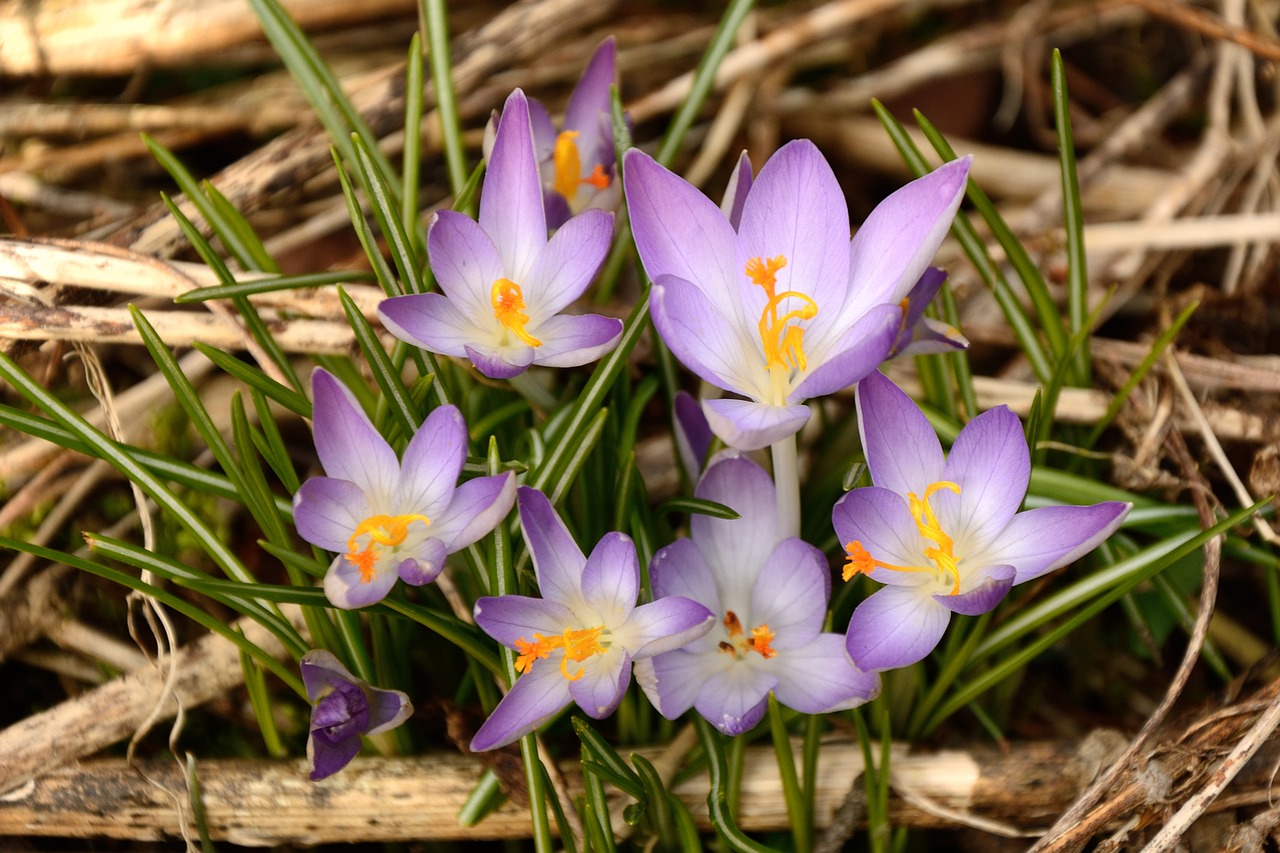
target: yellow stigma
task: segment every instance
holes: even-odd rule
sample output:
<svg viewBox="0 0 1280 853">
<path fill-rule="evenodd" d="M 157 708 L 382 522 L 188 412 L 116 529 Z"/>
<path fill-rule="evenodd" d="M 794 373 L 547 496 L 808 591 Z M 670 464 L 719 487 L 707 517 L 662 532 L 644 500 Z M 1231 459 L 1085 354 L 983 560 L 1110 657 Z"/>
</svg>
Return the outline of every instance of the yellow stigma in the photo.
<svg viewBox="0 0 1280 853">
<path fill-rule="evenodd" d="M 563 634 L 547 637 L 537 633 L 533 634 L 533 641 L 528 641 L 521 637 L 514 642 L 519 653 L 515 663 L 515 670 L 520 673 L 528 672 L 536 660 L 547 658 L 553 650 L 560 648 L 564 649 L 564 656 L 560 666 L 561 673 L 567 680 L 578 680 L 585 673 L 585 667 L 580 667 L 576 673 L 570 673 L 567 667 L 568 661 L 581 662 L 594 655 L 603 653 L 605 649 L 600 642 L 600 636 L 604 629 L 602 625 L 598 627 L 578 630 L 566 628 Z"/>
<path fill-rule="evenodd" d="M 843 569 L 843 580 L 848 581 L 858 574 L 869 574 L 878 567 L 894 571 L 940 573 L 950 576 L 953 583 L 950 595 L 958 594 L 960 590 L 959 558 L 954 553 L 954 543 L 950 536 L 942 529 L 929 503 L 929 498 L 940 490 L 947 490 L 959 495 L 961 490 L 957 483 L 941 480 L 927 487 L 922 498 L 911 492 L 907 496 L 909 507 L 920 535 L 933 545 L 923 548 L 923 556 L 933 565 L 903 566 L 891 564 L 875 559 L 857 539 L 845 544 L 846 563 Z"/>
<path fill-rule="evenodd" d="M 524 328 L 530 318 L 524 313 L 525 305 L 521 289 L 518 285 L 506 278 L 501 278 L 495 281 L 491 289 L 491 301 L 496 319 L 524 343 L 532 347 L 541 346 L 541 341 L 528 333 Z"/>
<path fill-rule="evenodd" d="M 602 164 L 597 163 L 586 177 L 581 176 L 581 156 L 575 140 L 581 134 L 577 131 L 565 130 L 558 135 L 555 142 L 553 156 L 553 168 L 554 172 L 553 189 L 565 198 L 572 208 L 582 184 L 589 184 L 599 190 L 608 189 L 612 178 L 606 173 Z"/>
<path fill-rule="evenodd" d="M 758 325 L 767 368 L 806 369 L 807 363 L 803 349 L 803 328 L 792 323 L 811 319 L 819 312 L 816 303 L 808 296 L 797 291 L 776 292 L 776 273 L 787 265 L 787 257 L 780 255 L 773 258 L 754 257 L 746 263 L 745 272 L 752 283 L 765 289 L 766 301 Z M 795 298 L 803 303 L 799 308 L 779 315 L 778 308 L 787 298 Z"/>
<path fill-rule="evenodd" d="M 723 623 L 731 641 L 721 641 L 718 648 L 722 652 L 732 654 L 740 659 L 753 650 L 766 660 L 775 657 L 778 653 L 770 646 L 776 636 L 766 623 L 753 628 L 749 637 L 745 633 L 739 617 L 732 611 L 726 611 Z"/>
<path fill-rule="evenodd" d="M 359 523 L 347 543 L 348 551 L 345 555 L 346 559 L 358 567 L 360 574 L 360 584 L 369 583 L 375 578 L 375 567 L 379 557 L 379 546 L 394 548 L 402 544 L 407 537 L 409 525 L 416 521 L 428 526 L 431 520 L 424 515 L 406 514 L 391 516 L 379 514 L 370 516 Z M 368 541 L 363 549 L 358 547 L 360 537 L 367 537 Z"/>
</svg>

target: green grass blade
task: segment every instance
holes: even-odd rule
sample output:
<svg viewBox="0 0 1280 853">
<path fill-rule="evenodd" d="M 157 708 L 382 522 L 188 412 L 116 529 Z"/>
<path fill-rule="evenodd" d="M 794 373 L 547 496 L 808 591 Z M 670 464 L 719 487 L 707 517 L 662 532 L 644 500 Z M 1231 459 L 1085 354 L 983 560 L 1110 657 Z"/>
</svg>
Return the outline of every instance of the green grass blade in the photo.
<svg viewBox="0 0 1280 853">
<path fill-rule="evenodd" d="M 379 338 L 354 302 L 343 289 L 339 288 L 339 297 L 348 320 L 374 377 L 386 400 L 391 414 L 406 437 L 411 437 L 422 423 L 408 388 L 404 384 L 399 371 L 394 366 L 383 348 Z"/>
<path fill-rule="evenodd" d="M 414 254 L 421 255 L 425 250 L 425 233 L 419 224 L 419 191 L 421 160 L 421 127 L 424 108 L 424 61 L 420 34 L 414 33 L 407 53 L 406 74 L 406 90 L 404 143 L 401 164 L 402 201 L 400 219 L 403 230 L 411 237 Z"/>
<path fill-rule="evenodd" d="M 334 284 L 342 284 L 356 282 L 373 282 L 377 280 L 371 273 L 353 270 L 314 273 L 286 276 L 266 276 L 190 290 L 175 297 L 173 301 L 177 304 L 197 303 L 213 299 L 230 299 L 286 290 L 316 288 Z"/>
<path fill-rule="evenodd" d="M 741 853 L 777 853 L 771 849 L 752 840 L 739 829 L 729 808 L 729 775 L 727 762 L 719 733 L 701 715 L 696 715 L 694 721 L 707 759 L 710 791 L 707 799 L 709 814 L 712 825 L 732 849 Z"/>
<path fill-rule="evenodd" d="M 272 378 L 259 369 L 226 352 L 207 344 L 197 341 L 191 345 L 203 354 L 223 371 L 261 393 L 286 409 L 306 419 L 310 419 L 312 407 L 306 396 Z"/>
<path fill-rule="evenodd" d="M 1060 51 L 1055 48 L 1051 60 L 1051 83 L 1053 94 L 1055 123 L 1058 141 L 1068 264 L 1067 276 L 1068 316 L 1072 332 L 1077 334 L 1088 328 L 1088 276 L 1083 231 L 1084 227 L 1065 71 Z M 1087 347 L 1076 353 L 1072 360 L 1074 379 L 1078 385 L 1086 387 L 1090 384 L 1091 362 Z"/>
<path fill-rule="evenodd" d="M 425 293 L 427 289 L 421 272 L 425 264 L 414 248 L 414 244 L 401 219 L 400 200 L 393 194 L 390 184 L 378 170 L 378 165 L 367 145 L 357 137 L 353 137 L 352 142 L 356 158 L 351 161 L 361 182 L 369 197 L 373 213 L 388 244 L 389 252 L 399 274 L 399 278 L 409 293 Z"/>
<path fill-rule="evenodd" d="M 421 0 L 420 9 L 426 30 L 437 113 L 439 117 L 446 165 L 454 197 L 460 197 L 467 180 L 468 170 L 457 101 L 452 78 L 452 62 L 445 0 Z"/>
</svg>

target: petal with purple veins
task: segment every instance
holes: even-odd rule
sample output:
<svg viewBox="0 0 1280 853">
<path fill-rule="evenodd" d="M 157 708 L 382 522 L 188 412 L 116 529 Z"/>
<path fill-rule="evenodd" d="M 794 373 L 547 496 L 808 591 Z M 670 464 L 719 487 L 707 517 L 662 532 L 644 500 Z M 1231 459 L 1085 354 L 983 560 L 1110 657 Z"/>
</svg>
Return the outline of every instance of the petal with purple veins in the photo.
<svg viewBox="0 0 1280 853">
<path fill-rule="evenodd" d="M 581 296 L 598 272 L 610 248 L 613 231 L 614 214 L 601 210 L 588 210 L 564 223 L 556 232 L 537 256 L 525 280 L 517 283 L 521 285 L 531 324 L 535 325 L 561 311 Z"/>
<path fill-rule="evenodd" d="M 477 370 L 490 379 L 508 379 L 524 372 L 533 363 L 536 356 L 534 348 L 523 344 L 498 347 L 480 344 L 469 344 L 464 347 L 465 353 Z"/>
<path fill-rule="evenodd" d="M 494 282 L 507 276 L 501 257 L 491 238 L 475 220 L 456 211 L 442 210 L 434 217 L 428 233 L 428 252 L 432 271 L 443 292 L 466 316 L 478 317 L 493 312 L 491 292 Z"/>
<path fill-rule="evenodd" d="M 353 482 L 368 494 L 389 497 L 399 476 L 399 462 L 395 453 L 369 420 L 350 391 L 335 376 L 318 367 L 312 372 L 313 428 L 316 450 L 322 466 L 329 477 Z"/>
<path fill-rule="evenodd" d="M 1105 502 L 1089 506 L 1055 506 L 1036 508 L 1017 514 L 995 542 L 991 544 L 983 556 L 989 562 L 1010 564 L 1018 571 L 1014 584 L 1025 582 L 1080 558 L 1091 551 L 1119 527 L 1132 505 L 1124 502 Z"/>
<path fill-rule="evenodd" d="M 611 531 L 600 539 L 588 557 L 582 574 L 581 592 L 587 606 L 602 618 L 607 629 L 611 630 L 623 624 L 635 608 L 639 590 L 639 565 L 634 542 L 627 535 Z"/>
<path fill-rule="evenodd" d="M 773 692 L 780 703 L 802 713 L 815 714 L 850 709 L 873 699 L 880 693 L 880 680 L 877 674 L 860 670 L 851 663 L 845 652 L 844 636 L 824 632 L 802 647 L 781 652 L 771 663 L 773 672 L 779 681 Z"/>
<path fill-rule="evenodd" d="M 517 88 L 506 101 L 482 187 L 479 210 L 479 223 L 492 240 L 502 257 L 507 277 L 519 283 L 525 277 L 546 243 L 547 228 L 538 169 L 535 158 L 528 104 L 523 92 Z"/>
<path fill-rule="evenodd" d="M 707 634 L 715 625 L 717 617 L 711 610 L 696 601 L 680 596 L 670 596 L 636 607 L 623 629 L 627 638 L 627 646 L 633 658 L 640 659 L 682 648 Z"/>
<path fill-rule="evenodd" d="M 871 558 L 882 563 L 900 567 L 916 567 L 928 562 L 923 555 L 924 542 L 920 536 L 906 501 L 900 494 L 878 487 L 854 489 L 842 497 L 833 508 L 833 524 L 841 547 L 847 550 L 851 543 L 859 543 Z M 878 567 L 867 574 L 871 579 L 881 583 L 902 586 L 916 586 L 930 582 L 937 576 L 931 571 L 901 571 Z"/>
<path fill-rule="evenodd" d="M 583 671 L 581 676 L 569 682 L 570 695 L 583 711 L 593 718 L 602 719 L 609 716 L 617 707 L 630 684 L 632 668 L 631 658 L 626 652 L 614 649 L 603 655 L 593 657 L 582 663 Z M 576 664 L 569 662 L 570 672 Z"/>
<path fill-rule="evenodd" d="M 534 330 L 543 344 L 534 351 L 534 363 L 549 367 L 573 367 L 596 361 L 612 350 L 620 339 L 624 327 L 620 320 L 593 314 L 575 315 L 559 314 L 544 321 Z"/>
<path fill-rule="evenodd" d="M 875 371 L 889 355 L 902 329 L 902 312 L 897 305 L 881 305 L 872 308 L 829 346 L 821 350 L 816 349 L 811 353 L 815 364 L 787 398 L 790 403 L 837 392 L 847 388 Z"/>
<path fill-rule="evenodd" d="M 762 449 L 799 432 L 812 414 L 807 405 L 775 406 L 748 400 L 725 399 L 703 400 L 703 410 L 713 431 L 730 447 L 745 451 Z"/>
<path fill-rule="evenodd" d="M 768 693 L 777 686 L 779 680 L 773 675 L 739 662 L 713 676 L 704 683 L 695 703 L 698 712 L 724 734 L 735 735 L 744 733 L 753 728 L 764 715 Z"/>
<path fill-rule="evenodd" d="M 481 329 L 474 318 L 462 313 L 456 305 L 443 295 L 438 293 L 404 295 L 384 300 L 378 305 L 378 315 L 386 329 L 396 337 L 432 352 L 455 357 L 467 357 L 467 348 L 483 340 L 495 340 L 495 331 Z"/>
<path fill-rule="evenodd" d="M 721 608 L 720 598 L 712 569 L 708 567 L 700 550 L 693 539 L 682 538 L 662 548 L 655 554 L 650 566 L 650 578 L 654 597 L 659 600 L 672 596 L 682 596 L 701 604 L 717 614 Z"/>
<path fill-rule="evenodd" d="M 476 478 L 460 484 L 454 491 L 449 506 L 432 524 L 431 535 L 444 543 L 448 553 L 454 553 L 472 544 L 492 531 L 510 512 L 515 500 L 515 479 L 513 471 L 503 474 Z"/>
<path fill-rule="evenodd" d="M 830 591 L 830 575 L 823 552 L 797 538 L 783 540 L 775 547 L 751 586 L 750 627 L 764 623 L 776 634 L 771 646 L 781 653 L 809 644 L 819 634 L 825 620 Z"/>
<path fill-rule="evenodd" d="M 694 653 L 684 650 L 675 650 L 635 662 L 636 681 L 654 706 L 666 719 L 675 719 L 693 707 L 705 684 L 735 664 L 734 656 L 724 654 L 708 654 Z"/>
<path fill-rule="evenodd" d="M 846 638 L 846 652 L 861 670 L 870 672 L 907 666 L 923 659 L 936 647 L 950 619 L 950 611 L 933 599 L 929 590 L 921 587 L 885 586 L 857 606 L 851 618 Z"/>
<path fill-rule="evenodd" d="M 373 513 L 364 491 L 353 482 L 326 477 L 314 477 L 303 483 L 294 496 L 294 524 L 304 540 L 325 550 L 341 553 L 347 549 L 349 540 L 361 522 Z"/>
<path fill-rule="evenodd" d="M 395 573 L 409 585 L 422 586 L 435 580 L 443 569 L 447 554 L 444 542 L 434 537 L 425 540 L 414 555 L 400 561 Z"/>
<path fill-rule="evenodd" d="M 943 594 L 934 594 L 933 599 L 952 612 L 962 615 L 974 616 L 989 612 L 1006 596 L 1014 582 L 1015 572 L 1014 567 L 1007 565 L 995 565 L 984 567 L 969 574 L 964 579 L 962 592 L 953 595 Z"/>
<path fill-rule="evenodd" d="M 957 538 L 963 530 L 967 549 L 983 550 L 1008 524 L 1022 503 L 1030 477 L 1030 458 L 1025 436 L 1019 418 L 1004 405 L 979 414 L 962 429 L 953 446 L 944 467 L 941 479 L 960 485 L 960 494 L 939 495 L 936 512 L 942 527 Z"/>
<path fill-rule="evenodd" d="M 875 485 L 903 495 L 910 493 L 922 494 L 929 485 L 941 480 L 945 462 L 939 440 L 927 420 L 913 401 L 886 377 L 874 371 L 859 382 L 856 393 L 859 428 L 865 455 Z"/>
<path fill-rule="evenodd" d="M 763 360 L 759 352 L 759 344 L 745 333 L 741 324 L 734 321 L 732 309 L 723 303 L 717 304 L 699 287 L 682 278 L 661 274 L 655 277 L 650 298 L 652 319 L 662 339 L 682 363 L 701 378 L 724 389 L 750 396 L 751 386 L 745 373 L 750 368 L 758 368 L 763 374 Z"/>
<path fill-rule="evenodd" d="M 581 588 L 586 559 L 547 497 L 536 489 L 521 486 L 517 492 L 521 526 L 530 552 L 539 586 L 544 598 L 573 607 L 582 597 Z"/>
<path fill-rule="evenodd" d="M 362 571 L 344 557 L 338 556 L 331 565 L 324 578 L 323 587 L 327 598 L 335 606 L 342 609 L 353 609 L 366 606 L 382 600 L 394 585 L 397 579 L 397 573 L 390 567 L 380 563 L 374 565 L 374 572 L 368 581 L 362 580 Z"/>
<path fill-rule="evenodd" d="M 567 707 L 572 701 L 567 681 L 560 672 L 558 664 L 541 661 L 517 678 L 511 689 L 476 733 L 470 745 L 472 752 L 488 751 L 511 743 L 529 733 Z"/>
<path fill-rule="evenodd" d="M 564 606 L 544 599 L 509 594 L 500 596 L 488 596 L 477 599 L 474 610 L 475 622 L 489 635 L 510 648 L 516 648 L 516 640 L 533 641 L 534 634 L 540 634 L 546 637 L 562 634 L 566 627 L 576 623 L 572 612 Z"/>
<path fill-rule="evenodd" d="M 450 405 L 436 407 L 427 417 L 408 443 L 403 456 L 399 486 L 396 496 L 396 508 L 399 512 L 425 515 L 434 521 L 448 507 L 466 456 L 467 446 L 466 426 L 458 409 Z"/>
</svg>

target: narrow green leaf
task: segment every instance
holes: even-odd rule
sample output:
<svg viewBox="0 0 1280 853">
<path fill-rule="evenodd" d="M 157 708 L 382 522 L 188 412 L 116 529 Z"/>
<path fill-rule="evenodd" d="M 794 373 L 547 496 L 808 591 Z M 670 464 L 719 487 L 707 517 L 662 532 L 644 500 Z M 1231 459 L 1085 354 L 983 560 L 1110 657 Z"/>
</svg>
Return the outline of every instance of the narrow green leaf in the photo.
<svg viewBox="0 0 1280 853">
<path fill-rule="evenodd" d="M 439 117 L 447 170 L 454 195 L 459 197 L 466 182 L 467 175 L 466 152 L 452 77 L 452 62 L 445 0 L 420 0 L 420 9 L 426 30 L 436 102 L 436 110 Z"/>
<path fill-rule="evenodd" d="M 744 853 L 777 853 L 770 848 L 757 843 L 745 835 L 738 827 L 729 808 L 728 768 L 719 733 L 699 714 L 694 719 L 703 748 L 708 760 L 709 790 L 707 801 L 711 823 L 732 849 Z"/>
<path fill-rule="evenodd" d="M 406 437 L 411 437 L 421 425 L 421 421 L 409 391 L 383 348 L 379 338 L 354 302 L 343 289 L 339 287 L 339 296 L 345 313 L 376 382 L 381 390 L 393 417 Z"/>
<path fill-rule="evenodd" d="M 424 109 L 424 61 L 421 34 L 414 33 L 407 53 L 404 140 L 401 165 L 403 195 L 400 216 L 402 228 L 410 237 L 414 254 L 420 257 L 425 248 L 425 231 L 421 228 L 418 210 L 421 157 L 421 128 Z"/>
<path fill-rule="evenodd" d="M 457 818 L 458 824 L 465 827 L 473 827 L 499 807 L 506 798 L 502 791 L 502 784 L 496 773 L 490 768 L 486 768 L 481 775 L 459 811 Z"/>
<path fill-rule="evenodd" d="M 372 211 L 388 244 L 389 252 L 399 274 L 399 278 L 409 293 L 425 293 L 427 289 L 421 271 L 425 264 L 415 251 L 413 243 L 401 220 L 400 200 L 393 192 L 387 180 L 378 172 L 378 165 L 368 146 L 356 136 L 352 141 L 355 154 L 354 164 L 356 173 L 369 197 Z"/>
<path fill-rule="evenodd" d="M 657 509 L 658 514 L 684 513 L 704 515 L 714 518 L 732 520 L 740 518 L 740 514 L 726 505 L 704 499 L 688 497 L 677 497 L 664 502 Z"/>
<path fill-rule="evenodd" d="M 334 284 L 343 284 L 355 282 L 375 282 L 377 277 L 365 271 L 353 270 L 314 273 L 286 276 L 259 276 L 237 281 L 232 284 L 224 284 L 194 289 L 178 295 L 172 300 L 177 304 L 197 303 L 214 299 L 230 299 L 286 290 L 316 288 Z"/>
<path fill-rule="evenodd" d="M 1051 83 L 1053 94 L 1055 122 L 1058 140 L 1063 200 L 1064 226 L 1066 234 L 1068 267 L 1067 276 L 1068 313 L 1071 331 L 1078 334 L 1088 328 L 1088 276 L 1083 232 L 1084 224 L 1071 122 L 1066 79 L 1061 53 L 1055 47 L 1051 60 Z M 1073 360 L 1073 377 L 1078 385 L 1085 387 L 1089 386 L 1091 367 L 1089 352 L 1087 347 L 1077 352 Z"/>
<path fill-rule="evenodd" d="M 575 733 L 581 742 L 585 757 L 587 752 L 613 776 L 623 781 L 614 783 L 621 789 L 632 795 L 636 800 L 644 799 L 644 784 L 641 778 L 600 734 L 582 717 L 573 714 L 570 721 Z"/>
<path fill-rule="evenodd" d="M 306 396 L 270 377 L 260 369 L 248 364 L 231 354 L 205 343 L 197 341 L 191 345 L 226 373 L 260 392 L 283 407 L 305 419 L 311 419 L 311 404 Z"/>
</svg>

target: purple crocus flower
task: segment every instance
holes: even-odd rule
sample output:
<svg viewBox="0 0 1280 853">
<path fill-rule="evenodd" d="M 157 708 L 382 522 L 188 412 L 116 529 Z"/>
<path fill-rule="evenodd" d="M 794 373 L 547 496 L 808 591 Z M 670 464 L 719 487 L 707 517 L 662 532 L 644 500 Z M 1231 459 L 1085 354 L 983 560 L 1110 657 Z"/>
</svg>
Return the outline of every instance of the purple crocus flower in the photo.
<svg viewBox="0 0 1280 853">
<path fill-rule="evenodd" d="M 444 355 L 469 358 L 479 371 L 490 378 L 509 378 L 525 371 L 532 364 L 568 368 L 594 361 L 615 346 L 623 328 L 620 320 L 596 315 L 564 315 L 560 313 L 583 293 L 598 271 L 609 249 L 614 215 L 602 210 L 589 210 L 565 223 L 549 240 L 531 132 L 529 106 L 524 94 L 518 89 L 507 100 L 482 190 L 478 222 L 456 211 L 442 210 L 434 217 L 427 234 L 430 263 L 442 293 L 412 294 L 384 300 L 377 310 L 386 328 L 399 338 Z"/>
<path fill-rule="evenodd" d="M 395 728 L 412 714 L 412 704 L 403 692 L 374 687 L 352 675 L 330 652 L 323 650 L 310 650 L 300 660 L 301 675 L 312 709 L 307 750 L 311 781 L 318 781 L 338 772 L 354 758 L 361 746 L 360 736 L 377 734 Z"/>
<path fill-rule="evenodd" d="M 318 368 L 312 373 L 313 429 L 317 453 L 326 475 L 305 481 L 294 497 L 294 520 L 302 539 L 338 555 L 325 575 L 324 590 L 331 603 L 340 608 L 357 608 L 383 599 L 398 577 L 415 586 L 432 582 L 443 568 L 446 556 L 474 542 L 492 530 L 510 511 L 515 493 L 514 473 L 472 479 L 458 486 L 457 480 L 466 456 L 467 436 L 462 417 L 454 406 L 441 406 L 433 410 L 405 448 L 403 463 L 367 417 L 349 390 L 330 373 Z"/>
<path fill-rule="evenodd" d="M 761 719 L 771 690 L 781 704 L 805 713 L 820 713 L 857 707 L 879 693 L 879 676 L 857 669 L 846 657 L 842 636 L 822 631 L 829 601 L 831 581 L 826 559 L 819 550 L 795 537 L 785 538 L 779 533 L 773 484 L 766 472 L 750 460 L 731 451 L 719 455 L 698 484 L 696 496 L 732 507 L 741 517 L 730 521 L 697 514 L 691 519 L 692 537 L 678 540 L 656 553 L 649 573 L 655 597 L 681 595 L 701 603 L 720 617 L 720 627 L 686 646 L 637 663 L 637 681 L 661 713 L 672 720 L 692 707 L 723 732 L 734 736 L 752 728 Z"/>
<path fill-rule="evenodd" d="M 744 179 L 742 162 L 722 209 L 641 151 L 631 150 L 626 157 L 626 190 L 637 248 L 654 285 L 650 296 L 653 320 L 664 341 L 687 367 L 706 381 L 746 398 L 704 401 L 712 429 L 730 446 L 746 450 L 761 448 L 797 432 L 810 416 L 804 400 L 850 386 L 906 342 L 903 337 L 911 310 L 910 300 L 926 292 L 916 289 L 950 224 L 964 191 L 970 159 L 954 161 L 896 191 L 874 210 L 850 244 L 846 201 L 828 164 L 811 142 L 800 139 L 780 148 L 752 182 Z"/>
<path fill-rule="evenodd" d="M 485 751 L 507 744 L 530 732 L 573 702 L 592 718 L 605 718 L 615 710 L 631 681 L 632 662 L 682 646 L 711 629 L 715 616 L 700 604 L 677 596 L 638 606 L 639 566 L 634 543 L 624 533 L 609 533 L 599 541 L 589 557 L 585 557 L 544 494 L 523 486 L 518 497 L 521 524 L 543 598 L 509 595 L 477 599 L 474 619 L 491 636 L 520 653 L 514 665 L 520 676 L 472 740 L 472 751 Z"/>
<path fill-rule="evenodd" d="M 1019 419 L 1004 405 L 980 414 L 963 428 L 945 460 L 938 438 L 914 402 L 878 371 L 861 380 L 857 389 L 859 428 L 874 486 L 849 491 L 833 508 L 833 524 L 847 555 L 845 580 L 862 573 L 885 585 L 855 608 L 845 643 L 850 658 L 865 670 L 881 670 L 909 665 L 924 658 L 938 643 L 953 613 L 977 615 L 993 609 L 1014 586 L 1072 562 L 1095 548 L 1118 527 L 1132 504 L 1106 501 L 1092 506 L 1050 506 L 1018 512 L 1028 487 L 1031 462 Z"/>
</svg>

